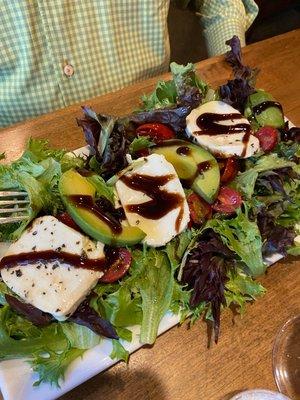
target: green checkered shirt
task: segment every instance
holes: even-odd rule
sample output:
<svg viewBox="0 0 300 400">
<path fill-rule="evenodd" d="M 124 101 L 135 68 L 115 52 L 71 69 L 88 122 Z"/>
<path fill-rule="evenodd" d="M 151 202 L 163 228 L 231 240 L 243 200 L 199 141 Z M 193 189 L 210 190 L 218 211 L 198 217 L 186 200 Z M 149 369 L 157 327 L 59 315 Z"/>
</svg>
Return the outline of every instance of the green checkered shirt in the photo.
<svg viewBox="0 0 300 400">
<path fill-rule="evenodd" d="M 143 79 L 157 75 L 167 70 L 169 63 L 169 43 L 167 27 L 167 17 L 170 0 L 0 0 L 0 128 L 7 125 L 102 94 L 113 91 Z M 253 0 L 176 0 L 184 6 L 194 3 L 202 20 L 210 54 L 225 52 L 224 41 L 237 33 L 243 40 L 245 32 L 257 14 L 257 7 Z"/>
</svg>

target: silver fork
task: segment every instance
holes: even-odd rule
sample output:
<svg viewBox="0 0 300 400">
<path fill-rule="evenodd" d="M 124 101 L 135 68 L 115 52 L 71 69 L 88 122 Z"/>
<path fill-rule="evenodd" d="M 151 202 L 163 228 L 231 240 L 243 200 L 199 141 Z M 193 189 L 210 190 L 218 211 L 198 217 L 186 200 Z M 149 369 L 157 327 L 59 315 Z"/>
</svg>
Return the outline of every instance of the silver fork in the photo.
<svg viewBox="0 0 300 400">
<path fill-rule="evenodd" d="M 28 197 L 27 192 L 17 191 L 0 191 L 0 224 L 12 223 L 17 222 L 24 220 L 28 217 L 28 207 L 29 201 Z"/>
</svg>

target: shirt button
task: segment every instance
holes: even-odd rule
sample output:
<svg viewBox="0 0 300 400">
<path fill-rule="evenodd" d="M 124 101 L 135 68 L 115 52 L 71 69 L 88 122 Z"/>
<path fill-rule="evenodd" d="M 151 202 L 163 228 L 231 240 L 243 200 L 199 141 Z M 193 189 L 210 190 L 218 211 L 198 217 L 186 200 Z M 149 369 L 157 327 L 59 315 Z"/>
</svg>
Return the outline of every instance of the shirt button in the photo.
<svg viewBox="0 0 300 400">
<path fill-rule="evenodd" d="M 67 77 L 71 77 L 74 73 L 74 69 L 72 65 L 68 64 L 64 66 L 63 71 L 64 73 Z"/>
</svg>

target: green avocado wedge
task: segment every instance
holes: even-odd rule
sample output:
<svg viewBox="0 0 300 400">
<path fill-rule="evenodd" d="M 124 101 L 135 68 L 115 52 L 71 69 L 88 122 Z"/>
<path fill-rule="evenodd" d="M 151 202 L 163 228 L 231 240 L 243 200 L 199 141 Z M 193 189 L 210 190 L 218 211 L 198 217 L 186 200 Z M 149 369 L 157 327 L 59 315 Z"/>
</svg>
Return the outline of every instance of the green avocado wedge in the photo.
<svg viewBox="0 0 300 400">
<path fill-rule="evenodd" d="M 260 127 L 267 126 L 271 126 L 275 128 L 280 128 L 284 126 L 284 118 L 282 110 L 280 104 L 276 102 L 272 96 L 268 93 L 263 90 L 258 90 L 252 94 L 248 97 L 245 109 L 245 116 L 250 120 L 252 127 L 256 130 Z"/>
<path fill-rule="evenodd" d="M 114 246 L 129 246 L 134 245 L 142 241 L 146 235 L 142 230 L 137 227 L 123 226 L 120 233 L 115 233 L 108 224 L 89 208 L 83 208 L 75 204 L 70 198 L 70 196 L 75 195 L 90 196 L 94 202 L 95 198 L 96 189 L 88 179 L 72 169 L 64 173 L 61 177 L 59 184 L 59 192 L 66 207 L 67 211 L 79 227 L 88 235 L 94 239 L 102 242 L 102 243 Z"/>
<path fill-rule="evenodd" d="M 157 146 L 152 148 L 152 153 L 164 155 L 167 161 L 171 163 L 175 169 L 184 187 L 190 187 L 206 201 L 209 203 L 213 203 L 219 191 L 220 179 L 220 172 L 218 164 L 213 155 L 206 150 L 199 146 L 183 140 L 174 140 L 168 140 Z"/>
</svg>

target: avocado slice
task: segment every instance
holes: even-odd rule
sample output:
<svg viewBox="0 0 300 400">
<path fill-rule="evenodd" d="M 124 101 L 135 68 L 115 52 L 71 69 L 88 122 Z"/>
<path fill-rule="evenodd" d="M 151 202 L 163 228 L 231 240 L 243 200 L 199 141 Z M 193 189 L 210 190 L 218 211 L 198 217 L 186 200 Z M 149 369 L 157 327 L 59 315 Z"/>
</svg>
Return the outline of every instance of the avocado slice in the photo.
<svg viewBox="0 0 300 400">
<path fill-rule="evenodd" d="M 252 94 L 248 97 L 245 109 L 245 115 L 252 123 L 253 127 L 256 131 L 259 127 L 266 126 L 271 126 L 275 128 L 280 128 L 284 126 L 284 118 L 282 110 L 280 104 L 275 101 L 271 94 L 268 93 L 263 90 L 258 90 Z M 260 109 L 259 105 L 264 106 Z"/>
<path fill-rule="evenodd" d="M 91 201 L 95 200 L 96 188 L 88 179 L 72 169 L 65 172 L 61 177 L 59 184 L 59 191 L 68 212 L 81 229 L 87 234 L 96 240 L 98 240 L 108 245 L 119 246 L 133 245 L 141 242 L 146 235 L 142 230 L 137 227 L 123 226 L 120 233 L 115 233 L 108 224 L 89 208 L 83 208 L 75 204 L 70 197 L 75 195 L 90 196 Z"/>
<path fill-rule="evenodd" d="M 168 140 L 163 142 L 164 143 L 152 148 L 153 153 L 164 155 L 167 160 L 173 165 L 178 175 L 184 186 L 190 187 L 206 201 L 209 203 L 213 203 L 218 193 L 220 182 L 220 172 L 218 164 L 213 155 L 206 150 L 199 146 L 183 140 Z"/>
</svg>

